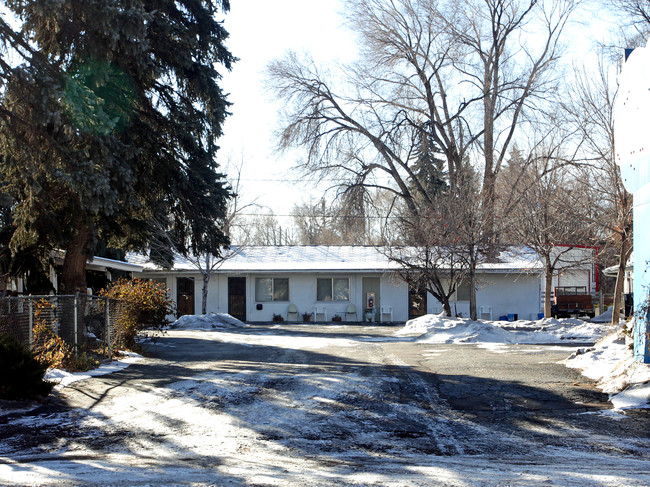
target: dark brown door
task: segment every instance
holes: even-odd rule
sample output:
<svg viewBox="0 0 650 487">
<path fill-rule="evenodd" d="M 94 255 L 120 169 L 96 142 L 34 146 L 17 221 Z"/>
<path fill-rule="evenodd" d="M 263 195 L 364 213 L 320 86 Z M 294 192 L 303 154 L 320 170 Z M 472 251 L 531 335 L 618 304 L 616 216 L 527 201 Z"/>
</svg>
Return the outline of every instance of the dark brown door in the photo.
<svg viewBox="0 0 650 487">
<path fill-rule="evenodd" d="M 228 277 L 228 313 L 235 318 L 245 322 L 246 320 L 246 277 Z"/>
<path fill-rule="evenodd" d="M 194 278 L 180 277 L 177 280 L 177 313 L 178 317 L 185 315 L 192 315 L 195 313 L 194 290 Z"/>
<path fill-rule="evenodd" d="M 427 311 L 427 295 L 426 291 L 416 288 L 412 286 L 409 286 L 409 319 L 413 319 L 425 315 Z"/>
</svg>

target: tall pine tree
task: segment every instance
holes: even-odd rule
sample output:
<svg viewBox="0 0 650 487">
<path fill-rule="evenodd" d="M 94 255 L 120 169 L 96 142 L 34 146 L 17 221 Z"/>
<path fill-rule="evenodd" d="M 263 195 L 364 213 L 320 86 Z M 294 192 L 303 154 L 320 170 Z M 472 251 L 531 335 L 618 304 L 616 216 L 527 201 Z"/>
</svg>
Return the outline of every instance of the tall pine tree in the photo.
<svg viewBox="0 0 650 487">
<path fill-rule="evenodd" d="M 8 55 L 0 63 L 0 189 L 14 199 L 12 249 L 17 250 L 38 243 L 67 251 L 62 272 L 63 292 L 85 289 L 85 262 L 99 240 L 127 249 L 146 249 L 152 241 L 172 240 L 185 251 L 218 253 L 227 240 L 221 225 L 230 191 L 216 165 L 217 142 L 229 105 L 220 88 L 218 66 L 229 69 L 235 60 L 224 44 L 228 34 L 215 15 L 230 8 L 228 0 L 8 0 L 4 3 L 15 16 L 18 27 L 0 20 L 0 41 Z M 159 238 L 161 229 L 171 234 L 171 239 Z"/>
<path fill-rule="evenodd" d="M 444 156 L 431 135 L 431 130 L 430 123 L 426 122 L 419 127 L 415 132 L 416 142 L 415 146 L 416 148 L 414 161 L 412 166 L 412 170 L 414 175 L 429 196 L 433 198 L 437 195 L 444 193 L 449 189 L 448 179 L 448 175 L 445 169 L 446 163 Z"/>
</svg>

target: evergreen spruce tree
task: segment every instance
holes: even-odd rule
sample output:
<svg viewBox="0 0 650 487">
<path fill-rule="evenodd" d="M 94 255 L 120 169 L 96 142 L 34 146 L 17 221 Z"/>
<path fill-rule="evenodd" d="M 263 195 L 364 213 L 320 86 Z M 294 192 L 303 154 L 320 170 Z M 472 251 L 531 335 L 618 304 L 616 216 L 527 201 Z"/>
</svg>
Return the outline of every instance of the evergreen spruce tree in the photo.
<svg viewBox="0 0 650 487">
<path fill-rule="evenodd" d="M 85 262 L 99 241 L 126 249 L 146 249 L 153 240 L 166 241 L 158 236 L 162 228 L 182 250 L 218 252 L 227 241 L 221 227 L 229 191 L 216 165 L 217 142 L 229 105 L 219 85 L 219 66 L 229 70 L 234 59 L 224 43 L 228 35 L 215 15 L 229 9 L 229 0 L 6 0 L 5 4 L 20 24 L 17 28 L 0 19 L 0 41 L 8 55 L 0 63 L 0 189 L 15 201 L 12 207 L 13 229 L 10 245 L 14 252 L 34 244 L 66 250 L 62 276 L 62 292 L 85 289 Z"/>
<path fill-rule="evenodd" d="M 413 166 L 413 172 L 415 176 L 430 197 L 434 197 L 447 191 L 449 187 L 448 182 L 448 175 L 445 170 L 446 162 L 441 152 L 432 139 L 427 122 L 416 132 L 417 141 L 415 159 Z"/>
</svg>

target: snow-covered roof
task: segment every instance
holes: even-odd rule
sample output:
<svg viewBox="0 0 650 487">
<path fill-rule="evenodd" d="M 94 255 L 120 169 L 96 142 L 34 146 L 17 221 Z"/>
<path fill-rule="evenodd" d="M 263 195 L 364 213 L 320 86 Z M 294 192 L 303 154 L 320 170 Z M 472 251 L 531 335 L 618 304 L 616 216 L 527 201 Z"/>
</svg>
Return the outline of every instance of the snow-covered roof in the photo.
<svg viewBox="0 0 650 487">
<path fill-rule="evenodd" d="M 492 272 L 504 271 L 507 272 L 515 271 L 526 272 L 533 272 L 542 271 L 544 268 L 539 256 L 536 252 L 528 247 L 518 246 L 513 246 L 501 251 L 497 256 L 494 262 L 487 262 L 481 263 L 478 267 L 481 271 Z"/>
<path fill-rule="evenodd" d="M 239 272 L 317 272 L 321 271 L 334 272 L 383 272 L 397 269 L 400 265 L 386 257 L 385 247 L 365 246 L 297 246 L 250 246 L 233 248 L 231 257 L 227 258 L 218 268 L 219 272 L 241 273 Z M 542 268 L 537 254 L 526 247 L 513 247 L 500 253 L 495 262 L 480 264 L 479 270 L 485 272 L 539 272 Z M 127 257 L 130 262 L 142 265 L 144 271 L 165 271 L 161 267 L 153 263 L 145 256 L 132 254 Z M 177 254 L 172 271 L 196 271 L 198 267 L 189 259 Z"/>
<path fill-rule="evenodd" d="M 128 262 L 101 257 L 94 256 L 87 259 L 87 270 L 94 270 L 105 271 L 108 269 L 139 273 L 143 271 L 142 263 L 135 260 L 131 261 L 130 258 Z M 61 250 L 54 250 L 50 252 L 50 256 L 59 264 L 63 263 L 65 256 L 65 252 Z"/>
<path fill-rule="evenodd" d="M 218 268 L 220 272 L 283 271 L 291 272 L 298 271 L 328 271 L 337 270 L 350 272 L 351 271 L 384 271 L 396 268 L 396 264 L 392 262 L 380 252 L 382 248 L 370 246 L 248 246 L 232 248 L 231 254 Z M 190 259 L 177 255 L 174 260 L 173 270 L 178 271 L 197 270 L 196 265 Z M 163 270 L 143 256 L 129 256 L 129 261 L 142 264 L 145 270 Z"/>
<path fill-rule="evenodd" d="M 618 273 L 618 265 L 608 267 L 603 270 L 603 274 L 610 277 L 616 277 Z M 625 271 L 629 272 L 633 272 L 634 268 L 634 258 L 633 253 L 628 260 L 626 264 Z"/>
</svg>

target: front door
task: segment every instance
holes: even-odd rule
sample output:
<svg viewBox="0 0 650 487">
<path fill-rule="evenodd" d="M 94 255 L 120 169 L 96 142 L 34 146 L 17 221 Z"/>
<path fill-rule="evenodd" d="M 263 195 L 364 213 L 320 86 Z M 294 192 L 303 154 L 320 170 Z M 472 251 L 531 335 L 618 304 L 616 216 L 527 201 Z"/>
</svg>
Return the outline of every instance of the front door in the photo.
<svg viewBox="0 0 650 487">
<path fill-rule="evenodd" d="M 425 315 L 427 312 L 427 294 L 426 290 L 419 289 L 409 284 L 409 319 L 413 319 Z"/>
<path fill-rule="evenodd" d="M 246 277 L 228 277 L 228 313 L 235 318 L 244 322 L 246 321 Z"/>
<path fill-rule="evenodd" d="M 380 307 L 381 303 L 380 296 L 380 277 L 364 277 L 362 280 L 363 305 L 364 309 L 363 310 L 362 318 L 365 322 L 366 318 L 365 313 L 369 294 L 374 294 L 374 314 L 373 321 L 380 321 Z"/>
<path fill-rule="evenodd" d="M 194 278 L 178 277 L 177 280 L 177 316 L 179 317 L 185 315 L 192 315 L 195 313 L 194 292 L 195 287 L 194 282 Z"/>
</svg>

